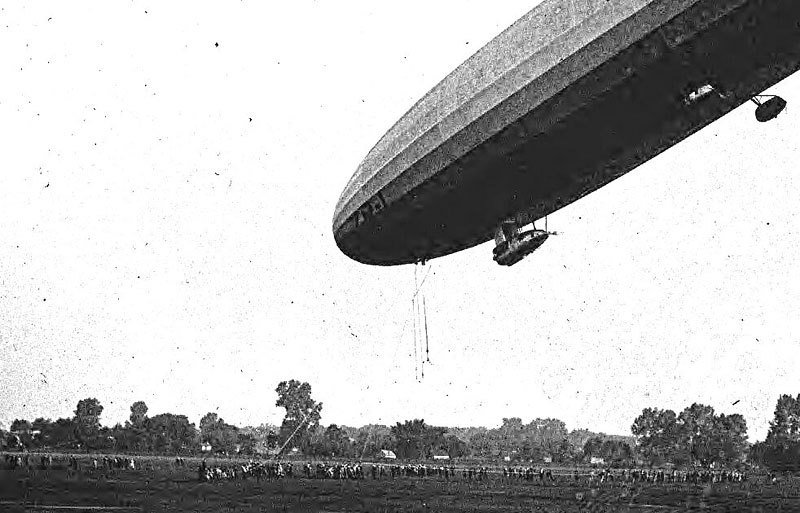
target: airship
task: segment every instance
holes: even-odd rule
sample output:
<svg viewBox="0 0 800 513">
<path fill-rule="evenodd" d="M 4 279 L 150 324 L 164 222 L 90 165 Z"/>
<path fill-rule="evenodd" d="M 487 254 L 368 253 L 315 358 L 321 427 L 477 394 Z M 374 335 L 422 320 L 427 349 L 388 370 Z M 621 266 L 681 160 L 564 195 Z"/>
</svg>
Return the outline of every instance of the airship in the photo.
<svg viewBox="0 0 800 513">
<path fill-rule="evenodd" d="M 415 104 L 372 148 L 346 185 L 336 205 L 333 220 L 334 240 L 344 254 L 361 263 L 379 265 L 418 263 L 446 255 L 495 239 L 494 260 L 503 265 L 513 265 L 542 244 L 550 233 L 529 226 L 639 166 L 739 106 L 753 101 L 758 121 L 772 121 L 787 104 L 781 97 L 761 94 L 800 67 L 800 0 L 545 0 L 461 64 Z"/>
</svg>

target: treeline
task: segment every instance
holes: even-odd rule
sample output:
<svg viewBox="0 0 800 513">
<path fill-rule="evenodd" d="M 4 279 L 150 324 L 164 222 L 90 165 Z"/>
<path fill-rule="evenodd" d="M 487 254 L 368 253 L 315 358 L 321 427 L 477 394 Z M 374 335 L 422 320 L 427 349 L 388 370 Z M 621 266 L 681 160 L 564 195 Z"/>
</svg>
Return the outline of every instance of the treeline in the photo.
<svg viewBox="0 0 800 513">
<path fill-rule="evenodd" d="M 633 438 L 608 436 L 584 430 L 567 430 L 564 422 L 557 419 L 538 419 L 525 423 L 519 418 L 504 418 L 501 427 L 490 429 L 484 427 L 454 428 L 427 425 L 423 419 L 410 420 L 390 426 L 373 425 L 356 428 L 332 425 L 324 429 L 320 428 L 309 435 L 306 452 L 318 457 L 342 456 L 348 458 L 375 457 L 380 455 L 382 450 L 392 450 L 398 458 L 414 460 L 430 459 L 439 456 L 513 462 L 543 462 L 570 463 L 589 462 L 592 456 L 616 460 L 621 453 L 632 455 Z"/>
<path fill-rule="evenodd" d="M 129 419 L 112 427 L 100 425 L 103 406 L 94 397 L 79 401 L 72 417 L 54 420 L 39 418 L 32 421 L 16 418 L 8 431 L 0 431 L 0 449 L 11 450 L 99 451 L 138 454 L 187 455 L 205 454 L 276 455 L 290 452 L 316 458 L 373 459 L 381 456 L 383 451 L 393 451 L 399 459 L 420 460 L 443 456 L 518 463 L 549 462 L 560 464 L 593 463 L 619 465 L 737 466 L 748 460 L 775 470 L 800 470 L 800 397 L 780 396 L 767 439 L 751 446 L 748 442 L 746 421 L 741 415 L 716 413 L 710 405 L 694 404 L 679 412 L 654 408 L 645 408 L 631 426 L 632 437 L 610 436 L 583 430 L 568 430 L 564 422 L 557 419 L 535 419 L 526 423 L 519 417 L 504 418 L 500 426 L 492 429 L 481 427 L 458 428 L 427 425 L 421 418 L 391 425 L 370 425 L 359 427 L 320 425 L 322 404 L 312 400 L 310 384 L 292 380 L 278 384 L 276 405 L 286 410 L 281 426 L 240 427 L 227 423 L 214 412 L 206 413 L 196 427 L 185 415 L 166 413 L 151 416 L 145 403 L 139 400 L 131 405 Z"/>
<path fill-rule="evenodd" d="M 651 465 L 661 465 L 668 462 L 677 465 L 695 465 L 708 466 L 717 465 L 728 467 L 745 461 L 749 447 L 747 440 L 747 429 L 746 420 L 739 414 L 728 415 L 715 413 L 712 407 L 695 403 L 678 414 L 671 410 L 663 410 L 655 408 L 646 408 L 633 424 L 631 430 L 638 442 L 637 447 L 641 456 Z"/>
<path fill-rule="evenodd" d="M 309 457 L 367 459 L 380 457 L 384 450 L 392 451 L 401 459 L 425 459 L 446 455 L 451 458 L 497 459 L 517 462 L 544 461 L 567 463 L 587 461 L 594 456 L 616 461 L 628 460 L 633 452 L 633 437 L 611 437 L 584 430 L 568 430 L 563 422 L 557 419 L 538 419 L 525 423 L 519 418 L 505 418 L 499 428 L 452 428 L 428 425 L 421 419 L 409 420 L 392 426 L 372 425 L 357 427 L 330 425 L 326 427 L 320 425 L 322 404 L 312 399 L 310 384 L 292 380 L 279 383 L 275 391 L 278 397 L 275 405 L 286 410 L 282 424 L 240 427 L 227 423 L 213 411 L 204 415 L 197 426 L 184 415 L 165 413 L 149 416 L 149 409 L 143 401 L 133 402 L 128 420 L 113 426 L 101 426 L 102 405 L 95 397 L 78 401 L 73 417 L 55 419 L 38 418 L 34 420 L 15 419 L 8 432 L 0 432 L 0 449 L 114 452 L 136 454 L 195 455 L 206 453 L 251 456 L 296 452 Z"/>
</svg>

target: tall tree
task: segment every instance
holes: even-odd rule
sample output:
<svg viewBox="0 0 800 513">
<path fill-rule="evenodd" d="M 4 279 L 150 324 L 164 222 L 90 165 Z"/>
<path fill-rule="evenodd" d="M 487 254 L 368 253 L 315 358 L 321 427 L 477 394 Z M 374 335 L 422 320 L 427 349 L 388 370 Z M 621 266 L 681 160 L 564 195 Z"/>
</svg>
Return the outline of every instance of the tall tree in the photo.
<svg viewBox="0 0 800 513">
<path fill-rule="evenodd" d="M 777 401 L 774 413 L 774 417 L 770 424 L 770 427 L 767 438 L 773 440 L 784 442 L 785 441 L 800 441 L 800 394 L 796 398 L 789 395 L 781 395 Z"/>
<path fill-rule="evenodd" d="M 561 442 L 568 437 L 568 431 L 564 422 L 558 419 L 548 418 L 544 419 L 536 418 L 526 427 L 534 447 L 538 447 L 539 451 L 542 455 L 558 456 L 558 452 L 561 446 Z"/>
<path fill-rule="evenodd" d="M 777 471 L 800 471 L 800 394 L 796 398 L 789 395 L 781 395 L 777 401 L 774 414 L 766 440 L 756 444 L 752 447 L 751 454 L 755 460 L 760 462 L 772 470 Z"/>
<path fill-rule="evenodd" d="M 518 454 L 521 450 L 525 439 L 524 432 L 525 428 L 521 418 L 515 417 L 510 418 L 503 418 L 502 423 L 498 431 L 498 436 L 500 444 L 500 449 L 505 455 Z"/>
<path fill-rule="evenodd" d="M 668 459 L 674 454 L 678 441 L 678 428 L 677 417 L 674 411 L 654 408 L 645 408 L 635 420 L 631 428 L 632 434 L 637 438 L 637 442 L 643 456 L 649 460 L 651 464 L 658 464 Z"/>
<path fill-rule="evenodd" d="M 103 441 L 99 440 L 100 424 L 100 417 L 104 408 L 96 398 L 87 398 L 79 401 L 75 411 L 74 421 L 76 426 L 76 434 L 79 441 L 84 449 L 93 449 L 100 448 Z"/>
<path fill-rule="evenodd" d="M 712 456 L 715 461 L 725 464 L 730 464 L 743 460 L 748 448 L 747 437 L 747 426 L 746 421 L 742 415 L 738 414 L 728 415 L 720 414 L 715 420 L 713 432 L 711 439 L 712 451 Z"/>
<path fill-rule="evenodd" d="M 714 444 L 714 432 L 718 428 L 717 421 L 713 407 L 697 403 L 696 402 L 682 411 L 678 417 L 679 425 L 679 442 L 681 446 L 688 448 L 693 462 L 698 462 L 703 465 L 708 465 L 717 460 Z"/>
<path fill-rule="evenodd" d="M 318 427 L 321 416 L 322 404 L 317 402 L 311 398 L 311 387 L 308 383 L 294 380 L 279 382 L 275 390 L 278 396 L 276 406 L 285 408 L 286 412 L 281 426 L 279 435 L 281 443 L 300 448 L 304 450 L 307 449 L 311 433 Z M 294 436 L 291 442 L 289 439 Z"/>
<path fill-rule="evenodd" d="M 199 423 L 200 432 L 202 441 L 210 443 L 213 433 L 217 426 L 220 420 L 217 414 L 212 412 L 207 412 L 201 419 Z"/>
<path fill-rule="evenodd" d="M 132 426 L 139 428 L 143 427 L 147 418 L 148 408 L 144 401 L 136 401 L 131 405 L 130 410 L 131 411 L 129 419 Z"/>
</svg>

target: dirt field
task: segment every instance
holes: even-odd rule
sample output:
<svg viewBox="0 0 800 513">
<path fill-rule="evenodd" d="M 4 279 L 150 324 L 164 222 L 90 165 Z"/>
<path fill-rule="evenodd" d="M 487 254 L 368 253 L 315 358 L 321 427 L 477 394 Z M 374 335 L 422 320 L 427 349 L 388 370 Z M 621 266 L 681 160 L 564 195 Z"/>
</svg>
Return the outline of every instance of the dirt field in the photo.
<svg viewBox="0 0 800 513">
<path fill-rule="evenodd" d="M 624 486 L 619 483 L 594 488 L 563 478 L 550 485 L 507 479 L 497 473 L 482 481 L 464 479 L 459 475 L 449 482 L 440 477 L 371 479 L 368 471 L 365 480 L 344 481 L 291 478 L 274 481 L 237 480 L 199 483 L 193 461 L 185 468 L 177 468 L 167 459 L 137 459 L 137 470 L 95 470 L 84 460 L 78 473 L 68 471 L 63 460 L 49 469 L 25 468 L 0 470 L 0 511 L 12 513 L 27 511 L 84 511 L 155 512 L 159 511 L 226 512 L 297 511 L 308 512 L 463 512 L 539 511 L 546 512 L 612 511 L 632 512 L 655 511 L 742 511 L 753 512 L 800 511 L 800 480 L 785 477 L 775 486 L 761 478 L 744 483 L 716 484 L 709 486 L 678 484 Z"/>
</svg>

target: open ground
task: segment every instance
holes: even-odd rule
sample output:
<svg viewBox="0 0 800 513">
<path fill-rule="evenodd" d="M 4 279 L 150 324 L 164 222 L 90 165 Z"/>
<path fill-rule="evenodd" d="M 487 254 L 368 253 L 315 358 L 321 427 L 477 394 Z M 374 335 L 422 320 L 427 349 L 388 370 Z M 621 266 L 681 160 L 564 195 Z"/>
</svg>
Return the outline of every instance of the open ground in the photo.
<svg viewBox="0 0 800 513">
<path fill-rule="evenodd" d="M 170 458 L 138 458 L 136 470 L 92 468 L 90 460 L 84 457 L 77 472 L 70 471 L 62 457 L 49 468 L 26 467 L 0 470 L 0 510 L 12 513 L 27 511 L 144 511 L 237 512 L 295 511 L 336 512 L 356 511 L 371 512 L 460 512 L 541 511 L 554 512 L 609 511 L 637 512 L 650 511 L 745 511 L 749 512 L 800 511 L 800 479 L 784 475 L 774 485 L 764 476 L 757 476 L 744 483 L 717 483 L 709 485 L 677 484 L 638 484 L 607 483 L 594 487 L 584 480 L 576 482 L 567 475 L 556 472 L 556 482 L 548 485 L 503 477 L 501 472 L 493 472 L 484 480 L 466 480 L 458 472 L 454 479 L 446 480 L 440 477 L 372 479 L 365 463 L 366 478 L 361 480 L 310 479 L 298 477 L 275 480 L 231 480 L 199 483 L 196 470 L 199 460 L 189 460 L 187 467 L 176 467 Z"/>
</svg>

